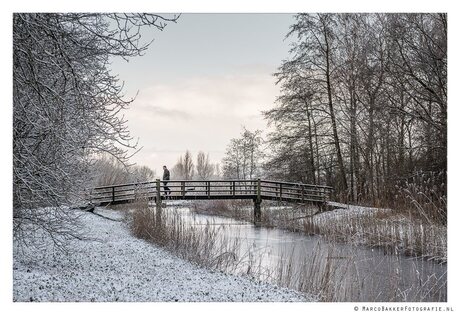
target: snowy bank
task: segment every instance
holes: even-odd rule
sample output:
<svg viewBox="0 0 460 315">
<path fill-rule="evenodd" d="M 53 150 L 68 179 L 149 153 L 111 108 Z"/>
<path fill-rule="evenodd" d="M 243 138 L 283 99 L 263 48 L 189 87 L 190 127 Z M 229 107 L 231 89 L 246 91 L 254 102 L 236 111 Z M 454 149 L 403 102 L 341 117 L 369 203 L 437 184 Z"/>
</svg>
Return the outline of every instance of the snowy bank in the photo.
<svg viewBox="0 0 460 315">
<path fill-rule="evenodd" d="M 295 291 L 277 287 L 269 284 L 257 282 L 245 277 L 227 275 L 221 272 L 204 269 L 174 256 L 164 250 L 142 240 L 134 238 L 130 233 L 119 212 L 109 210 L 95 209 L 99 215 L 82 212 L 81 219 L 86 228 L 85 233 L 92 240 L 75 240 L 71 242 L 72 253 L 67 254 L 54 250 L 50 245 L 37 252 L 20 252 L 14 242 L 13 271 L 13 301 L 132 301 L 136 302 L 147 301 L 185 301 L 189 302 L 234 301 L 244 302 L 263 301 L 267 302 L 300 301 L 310 301 L 307 297 Z M 110 217 L 112 221 L 100 216 Z"/>
</svg>

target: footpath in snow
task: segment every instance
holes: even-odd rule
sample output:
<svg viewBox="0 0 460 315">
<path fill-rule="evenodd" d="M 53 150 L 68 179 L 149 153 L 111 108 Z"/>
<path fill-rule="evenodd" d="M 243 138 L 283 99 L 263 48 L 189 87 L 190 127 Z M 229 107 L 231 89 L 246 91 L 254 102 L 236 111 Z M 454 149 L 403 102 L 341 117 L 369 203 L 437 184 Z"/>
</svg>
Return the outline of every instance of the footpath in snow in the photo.
<svg viewBox="0 0 460 315">
<path fill-rule="evenodd" d="M 220 272 L 205 269 L 178 258 L 160 248 L 132 236 L 122 218 L 121 214 L 115 211 L 96 209 L 97 213 L 120 221 L 109 220 L 91 213 L 82 213 L 81 219 L 86 228 L 86 234 L 93 240 L 72 240 L 71 245 L 72 252 L 68 254 L 54 250 L 51 246 L 43 249 L 39 253 L 33 252 L 19 254 L 15 245 L 13 264 L 13 301 L 122 301 L 145 302 L 173 301 L 200 302 L 223 301 L 254 302 L 258 301 L 271 302 L 290 302 L 310 301 L 306 296 L 294 291 L 255 281 L 245 277 L 228 275 Z"/>
</svg>

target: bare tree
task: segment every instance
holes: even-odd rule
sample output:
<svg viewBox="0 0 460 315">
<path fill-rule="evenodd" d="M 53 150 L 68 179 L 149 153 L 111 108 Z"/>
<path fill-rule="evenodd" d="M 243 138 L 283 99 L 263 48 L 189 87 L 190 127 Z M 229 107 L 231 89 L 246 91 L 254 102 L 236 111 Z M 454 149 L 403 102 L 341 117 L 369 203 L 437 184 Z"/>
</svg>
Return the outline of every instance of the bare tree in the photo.
<svg viewBox="0 0 460 315">
<path fill-rule="evenodd" d="M 209 152 L 206 156 L 204 152 L 200 151 L 197 156 L 196 173 L 198 174 L 196 174 L 198 178 L 203 180 L 211 178 L 214 174 L 214 165 L 210 163 L 209 158 Z"/>
<path fill-rule="evenodd" d="M 269 141 L 274 154 L 267 161 L 265 165 L 266 172 L 272 177 L 280 179 L 289 179 L 295 181 L 307 182 L 316 184 L 319 173 L 319 168 L 318 163 L 319 159 L 318 134 L 318 128 L 323 124 L 324 118 L 318 119 L 318 111 L 324 112 L 323 108 L 314 103 L 315 92 L 305 87 L 302 79 L 297 71 L 293 71 L 288 67 L 282 67 L 281 71 L 276 74 L 277 78 L 282 81 L 281 88 L 283 94 L 277 99 L 277 106 L 269 111 L 264 112 L 264 116 L 270 125 L 274 125 L 275 131 L 269 134 Z"/>
<path fill-rule="evenodd" d="M 186 152 L 185 150 L 184 161 L 184 178 L 185 180 L 189 180 L 193 179 L 193 175 L 195 174 L 195 166 L 193 163 L 193 159 L 192 155 L 188 149 Z"/>
<path fill-rule="evenodd" d="M 235 139 L 231 139 L 226 151 L 226 153 L 222 162 L 223 166 L 223 176 L 227 178 L 246 179 L 252 179 L 260 175 L 261 167 L 261 160 L 263 156 L 261 148 L 262 142 L 261 132 L 259 129 L 252 132 L 243 127 L 243 130 L 240 138 Z"/>
<path fill-rule="evenodd" d="M 149 166 L 144 166 L 134 165 L 130 171 L 133 177 L 134 182 L 145 182 L 152 181 L 155 179 L 156 175 L 155 171 L 148 167 Z"/>
<path fill-rule="evenodd" d="M 194 167 L 193 158 L 189 150 L 186 150 L 186 152 L 184 156 L 184 179 L 187 180 L 192 180 L 194 176 Z"/>
<path fill-rule="evenodd" d="M 186 150 L 184 156 L 180 156 L 178 161 L 172 170 L 173 173 L 175 178 L 180 179 L 188 180 L 192 180 L 194 175 L 194 165 L 192 156 L 189 150 Z"/>
<path fill-rule="evenodd" d="M 214 172 L 213 176 L 215 180 L 216 179 L 220 179 L 222 177 L 221 168 L 219 163 L 215 163 L 213 166 Z"/>
<path fill-rule="evenodd" d="M 154 14 L 108 14 L 86 13 L 53 14 L 23 13 L 13 15 L 13 190 L 14 232 L 17 237 L 24 231 L 23 226 L 31 224 L 53 236 L 76 236 L 71 227 L 75 219 L 57 208 L 48 214 L 44 211 L 38 211 L 36 207 L 70 205 L 79 201 L 85 184 L 92 178 L 88 168 L 95 162 L 98 153 L 106 152 L 125 164 L 130 156 L 128 150 L 137 148 L 120 113 L 128 107 L 132 100 L 124 100 L 122 86 L 109 70 L 110 58 L 116 56 L 126 59 L 140 55 L 147 49 L 150 43 L 141 41 L 140 29 L 144 27 L 153 27 L 162 31 L 168 21 L 176 21 L 176 15 L 170 19 Z M 68 223 L 69 228 L 63 230 L 62 226 Z"/>
<path fill-rule="evenodd" d="M 103 156 L 94 163 L 91 168 L 91 172 L 96 175 L 93 182 L 92 186 L 105 186 L 112 185 L 121 184 L 129 182 L 129 174 L 126 167 L 115 158 L 112 156 L 108 156 Z"/>
<path fill-rule="evenodd" d="M 177 179 L 185 179 L 185 174 L 183 157 L 181 156 L 180 156 L 177 162 L 174 166 L 171 171 L 172 172 L 172 176 Z"/>
<path fill-rule="evenodd" d="M 293 35 L 297 35 L 299 42 L 295 43 L 291 51 L 295 55 L 291 61 L 294 67 L 300 68 L 304 74 L 304 78 L 321 93 L 323 93 L 322 97 L 327 104 L 328 113 L 331 121 L 331 128 L 333 141 L 335 148 L 340 175 L 341 186 L 345 191 L 348 189 L 347 184 L 346 172 L 340 142 L 337 124 L 335 102 L 333 98 L 334 90 L 332 74 L 336 70 L 337 64 L 335 59 L 336 51 L 336 38 L 335 29 L 337 24 L 335 15 L 331 14 L 300 14 L 296 16 L 297 23 L 292 26 L 288 36 Z"/>
<path fill-rule="evenodd" d="M 122 163 L 114 157 L 109 155 L 105 154 L 94 163 L 91 168 L 91 173 L 95 175 L 91 186 L 104 186 L 128 183 L 143 182 L 151 181 L 155 179 L 155 172 L 147 166 L 131 165 L 128 166 Z"/>
<path fill-rule="evenodd" d="M 222 168 L 224 178 L 233 179 L 244 179 L 242 172 L 242 163 L 241 156 L 242 156 L 240 148 L 241 146 L 241 139 L 231 139 L 229 145 L 228 143 L 226 151 L 222 163 L 223 167 Z"/>
</svg>

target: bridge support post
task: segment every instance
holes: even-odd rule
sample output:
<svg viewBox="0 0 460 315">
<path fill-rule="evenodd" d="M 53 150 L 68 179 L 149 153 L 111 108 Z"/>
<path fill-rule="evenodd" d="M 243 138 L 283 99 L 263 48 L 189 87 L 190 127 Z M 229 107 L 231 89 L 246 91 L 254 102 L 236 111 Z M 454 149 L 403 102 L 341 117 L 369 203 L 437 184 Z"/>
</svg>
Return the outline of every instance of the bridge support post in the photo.
<svg viewBox="0 0 460 315">
<path fill-rule="evenodd" d="M 254 201 L 254 222 L 255 224 L 260 223 L 261 219 L 261 201 L 256 199 Z"/>
<path fill-rule="evenodd" d="M 325 201 L 321 201 L 323 202 L 319 202 L 318 207 L 319 208 L 319 212 L 325 212 L 327 209 L 327 202 Z"/>
<path fill-rule="evenodd" d="M 156 223 L 159 227 L 161 224 L 161 210 L 162 212 L 161 205 L 161 188 L 160 179 L 156 179 L 156 199 L 155 197 L 156 207 L 155 211 L 156 219 Z"/>
<path fill-rule="evenodd" d="M 261 222 L 261 201 L 262 203 L 261 194 L 261 184 L 260 179 L 257 180 L 256 191 L 256 197 L 254 200 L 254 223 L 256 224 Z"/>
<path fill-rule="evenodd" d="M 161 190 L 160 179 L 157 179 L 156 182 L 156 207 L 161 206 Z"/>
</svg>

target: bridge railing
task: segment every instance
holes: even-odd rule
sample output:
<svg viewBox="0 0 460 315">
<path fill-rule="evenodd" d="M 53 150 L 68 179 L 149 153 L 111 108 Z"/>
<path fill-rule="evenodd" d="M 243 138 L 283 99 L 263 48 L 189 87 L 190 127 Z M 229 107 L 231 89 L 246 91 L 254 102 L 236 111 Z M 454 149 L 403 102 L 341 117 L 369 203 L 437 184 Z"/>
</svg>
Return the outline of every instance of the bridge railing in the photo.
<svg viewBox="0 0 460 315">
<path fill-rule="evenodd" d="M 261 180 L 261 191 L 262 199 L 303 202 L 324 202 L 329 200 L 333 189 L 328 186 L 314 185 L 299 183 L 284 182 L 278 181 Z"/>
<path fill-rule="evenodd" d="M 140 198 L 157 199 L 164 199 L 167 192 L 170 199 L 262 199 L 301 202 L 324 202 L 329 199 L 332 188 L 327 186 L 312 185 L 306 184 L 264 180 L 176 180 L 164 181 L 158 180 L 151 182 L 147 182 L 131 183 L 118 185 L 97 187 L 92 190 L 91 197 L 91 202 L 97 204 L 121 203 L 133 201 Z"/>
</svg>

